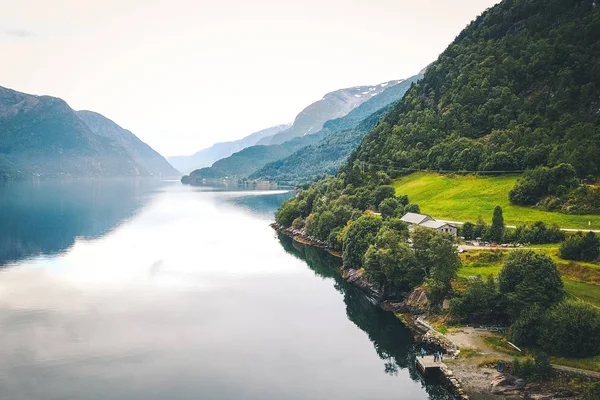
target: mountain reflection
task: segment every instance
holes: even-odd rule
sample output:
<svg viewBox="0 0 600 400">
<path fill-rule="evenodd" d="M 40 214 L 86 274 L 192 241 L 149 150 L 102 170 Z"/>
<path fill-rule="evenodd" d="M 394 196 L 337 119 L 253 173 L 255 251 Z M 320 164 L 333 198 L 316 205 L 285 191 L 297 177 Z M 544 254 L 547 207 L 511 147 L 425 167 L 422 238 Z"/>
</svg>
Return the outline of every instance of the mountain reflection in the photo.
<svg viewBox="0 0 600 400">
<path fill-rule="evenodd" d="M 348 319 L 367 334 L 377 353 L 383 361 L 383 372 L 388 374 L 395 375 L 399 369 L 407 369 L 412 380 L 421 382 L 432 400 L 448 400 L 454 398 L 435 379 L 424 381 L 416 370 L 415 359 L 417 350 L 410 330 L 391 313 L 387 312 L 372 304 L 360 289 L 344 280 L 335 269 L 341 266 L 341 260 L 324 250 L 301 244 L 284 235 L 279 234 L 279 240 L 283 248 L 290 254 L 305 261 L 309 267 L 316 275 L 326 279 L 333 279 L 335 289 L 343 295 Z"/>
<path fill-rule="evenodd" d="M 150 194 L 161 184 L 157 181 L 143 180 L 72 180 L 66 181 L 9 182 L 0 186 L 0 266 L 34 256 L 56 254 L 68 249 L 78 237 L 92 239 L 104 235 L 138 212 L 151 198 Z"/>
</svg>

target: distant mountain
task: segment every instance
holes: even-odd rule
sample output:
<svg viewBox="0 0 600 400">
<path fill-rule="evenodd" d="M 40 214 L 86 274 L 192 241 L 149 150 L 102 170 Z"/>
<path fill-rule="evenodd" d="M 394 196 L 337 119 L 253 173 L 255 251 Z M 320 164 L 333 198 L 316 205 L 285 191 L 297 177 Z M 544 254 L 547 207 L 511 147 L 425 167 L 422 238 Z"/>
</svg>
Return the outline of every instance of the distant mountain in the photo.
<svg viewBox="0 0 600 400">
<path fill-rule="evenodd" d="M 322 139 L 308 146 L 302 148 L 285 158 L 269 163 L 249 176 L 252 179 L 262 179 L 290 183 L 307 182 L 325 174 L 334 174 L 337 170 L 346 160 L 351 153 L 360 143 L 362 139 L 393 106 L 396 102 L 400 101 L 410 87 L 423 77 L 423 70 L 419 74 L 402 81 L 398 84 L 388 87 L 382 92 L 362 104 L 343 117 L 328 121 L 324 125 L 322 132 L 331 132 Z"/>
<path fill-rule="evenodd" d="M 211 167 L 207 167 L 192 171 L 189 176 L 194 181 L 205 179 L 214 179 L 229 176 L 246 177 L 250 174 L 268 163 L 287 157 L 300 149 L 318 141 L 324 138 L 324 134 L 320 133 L 303 137 L 299 137 L 278 145 L 273 145 L 269 146 L 259 145 L 252 146 L 214 163 Z"/>
<path fill-rule="evenodd" d="M 35 96 L 0 87 L 0 179 L 16 179 L 30 176 L 49 177 L 97 177 L 120 176 L 148 176 L 148 171 L 136 162 L 130 154 L 120 145 L 111 139 L 94 134 L 91 130 L 63 100 L 48 96 Z"/>
<path fill-rule="evenodd" d="M 173 177 L 180 177 L 181 173 L 171 166 L 166 159 L 141 140 L 131 132 L 121 127 L 111 120 L 100 114 L 90 111 L 85 110 L 76 112 L 77 116 L 84 121 L 94 134 L 113 140 L 123 147 L 137 163 L 146 169 L 152 176 Z"/>
<path fill-rule="evenodd" d="M 339 118 L 344 116 L 363 103 L 384 91 L 387 87 L 396 85 L 402 81 L 396 80 L 382 83 L 374 86 L 363 86 L 341 89 L 327 94 L 320 100 L 311 104 L 303 110 L 297 115 L 293 124 L 290 128 L 274 136 L 260 140 L 257 144 L 264 145 L 281 144 L 296 137 L 300 137 L 316 133 L 320 131 L 328 120 Z"/>
<path fill-rule="evenodd" d="M 374 86 L 364 86 L 347 89 L 343 89 L 328 94 L 321 100 L 308 106 L 297 116 L 293 126 L 276 135 L 259 140 L 258 145 L 247 148 L 226 158 L 220 160 L 209 167 L 193 171 L 190 175 L 193 179 L 213 179 L 234 175 L 239 177 L 258 176 L 256 172 L 267 164 L 286 158 L 302 148 L 316 143 L 345 126 L 355 127 L 360 121 L 362 115 L 368 115 L 370 110 L 374 111 L 387 101 L 374 100 L 391 89 L 393 93 L 403 92 L 392 88 L 407 81 L 398 80 L 384 83 Z M 308 129 L 309 134 L 293 137 L 285 142 L 269 145 L 260 145 L 262 141 L 273 139 L 277 142 L 282 139 L 282 135 L 287 135 L 291 132 L 296 132 L 310 120 L 309 115 L 320 115 L 320 119 L 324 114 L 319 112 L 327 109 L 331 112 L 333 103 L 338 102 L 337 112 L 343 108 L 339 106 L 341 99 L 347 98 L 350 94 L 355 100 L 349 100 L 344 103 L 346 108 L 352 102 L 354 108 L 331 129 L 320 129 L 315 133 Z M 410 87 L 411 82 L 405 83 L 406 88 Z M 319 122 L 318 127 L 329 122 Z M 391 94 L 385 98 L 394 98 Z M 362 138 L 363 132 L 357 134 Z M 396 95 L 397 99 L 402 96 Z M 350 119 L 347 123 L 346 118 Z"/>
<path fill-rule="evenodd" d="M 274 135 L 290 127 L 288 124 L 283 124 L 272 127 L 256 132 L 241 139 L 233 141 L 217 143 L 210 147 L 199 151 L 192 155 L 188 156 L 179 156 L 169 157 L 168 160 L 175 168 L 185 173 L 201 168 L 211 166 L 214 162 L 227 157 L 248 147 L 255 145 L 260 140 Z"/>
</svg>

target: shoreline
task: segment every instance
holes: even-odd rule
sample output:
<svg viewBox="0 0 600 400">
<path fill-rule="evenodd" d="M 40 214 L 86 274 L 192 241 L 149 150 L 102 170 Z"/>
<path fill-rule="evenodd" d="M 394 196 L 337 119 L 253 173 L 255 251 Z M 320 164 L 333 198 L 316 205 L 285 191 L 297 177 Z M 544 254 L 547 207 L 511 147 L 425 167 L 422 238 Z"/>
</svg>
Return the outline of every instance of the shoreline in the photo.
<svg viewBox="0 0 600 400">
<path fill-rule="evenodd" d="M 410 299 L 397 303 L 384 301 L 381 293 L 362 276 L 364 271 L 347 269 L 341 267 L 337 269 L 343 279 L 362 290 L 372 303 L 385 311 L 394 313 L 411 331 L 416 342 L 431 351 L 442 351 L 455 358 L 459 353 L 458 347 L 433 329 L 421 316 L 422 313 L 415 313 L 416 309 L 410 305 Z M 314 238 L 309 237 L 300 230 L 292 228 L 285 228 L 275 222 L 269 225 L 277 232 L 289 237 L 293 240 L 304 245 L 320 248 L 339 258 L 343 257 L 340 252 L 332 249 L 325 243 Z M 464 389 L 460 379 L 445 365 L 440 370 L 442 380 L 447 389 L 459 400 L 472 400 Z"/>
<path fill-rule="evenodd" d="M 426 293 L 422 289 L 416 288 L 403 300 L 399 302 L 384 300 L 381 293 L 363 277 L 364 270 L 347 269 L 342 266 L 336 269 L 342 278 L 353 285 L 358 287 L 371 302 L 386 311 L 391 312 L 410 329 L 416 342 L 430 352 L 439 351 L 445 353 L 444 366 L 440 368 L 442 380 L 448 390 L 461 400 L 483 400 L 502 399 L 509 400 L 526 398 L 539 399 L 562 399 L 579 398 L 577 394 L 566 388 L 564 383 L 573 380 L 578 380 L 600 382 L 600 374 L 589 371 L 573 369 L 553 365 L 555 379 L 544 385 L 536 383 L 526 383 L 521 380 L 516 380 L 508 373 L 514 356 L 492 346 L 486 341 L 497 338 L 492 332 L 470 326 L 447 329 L 443 334 L 427 321 L 428 317 L 437 318 L 424 308 L 427 301 Z M 284 235 L 301 244 L 322 249 L 339 258 L 343 257 L 340 252 L 332 249 L 324 242 L 306 235 L 303 230 L 283 227 L 276 223 L 269 224 L 277 232 Z M 503 372 L 497 372 L 497 363 L 502 360 L 506 367 Z"/>
</svg>

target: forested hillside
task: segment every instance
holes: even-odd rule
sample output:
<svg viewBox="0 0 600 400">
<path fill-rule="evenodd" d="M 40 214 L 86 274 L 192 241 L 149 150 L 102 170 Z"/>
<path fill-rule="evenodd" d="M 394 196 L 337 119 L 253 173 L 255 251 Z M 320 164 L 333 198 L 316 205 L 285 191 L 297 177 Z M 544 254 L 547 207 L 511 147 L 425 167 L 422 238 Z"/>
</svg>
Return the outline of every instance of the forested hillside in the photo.
<svg viewBox="0 0 600 400">
<path fill-rule="evenodd" d="M 487 11 L 470 24 L 428 69 L 422 81 L 408 92 L 404 99 L 364 141 L 352 159 L 374 164 L 399 168 L 421 168 L 451 170 L 522 170 L 542 165 L 551 166 L 566 163 L 573 165 L 580 177 L 591 175 L 598 176 L 600 171 L 600 8 L 591 0 L 507 0 Z"/>
<path fill-rule="evenodd" d="M 210 167 L 203 168 L 192 171 L 189 175 L 192 179 L 192 182 L 197 179 L 211 179 L 222 178 L 228 176 L 246 177 L 265 165 L 266 164 L 286 157 L 300 149 L 320 140 L 325 137 L 324 132 L 319 133 L 302 137 L 298 137 L 284 143 L 276 145 L 257 145 L 246 148 L 216 162 Z"/>
</svg>

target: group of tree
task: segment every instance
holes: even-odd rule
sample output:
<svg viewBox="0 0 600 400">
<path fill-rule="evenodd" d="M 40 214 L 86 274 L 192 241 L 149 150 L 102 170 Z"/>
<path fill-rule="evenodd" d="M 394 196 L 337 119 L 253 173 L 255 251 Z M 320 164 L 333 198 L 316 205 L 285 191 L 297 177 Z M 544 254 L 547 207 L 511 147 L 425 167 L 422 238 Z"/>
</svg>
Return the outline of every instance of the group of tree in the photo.
<svg viewBox="0 0 600 400">
<path fill-rule="evenodd" d="M 560 257 L 564 259 L 582 261 L 592 261 L 597 260 L 600 256 L 600 238 L 595 233 L 590 231 L 585 234 L 581 232 L 571 235 L 560 245 Z"/>
<path fill-rule="evenodd" d="M 509 198 L 511 203 L 528 206 L 537 204 L 541 200 L 549 196 L 563 196 L 569 193 L 579 185 L 576 172 L 572 165 L 564 163 L 551 168 L 543 166 L 536 167 L 535 169 L 526 171 L 518 181 L 509 193 Z"/>
<path fill-rule="evenodd" d="M 550 257 L 527 250 L 514 250 L 507 256 L 496 281 L 491 277 L 485 282 L 480 278 L 470 279 L 463 293 L 457 293 L 451 301 L 450 313 L 457 319 L 463 321 L 486 323 L 510 323 L 509 333 L 510 340 L 518 345 L 540 349 L 554 355 L 581 357 L 600 355 L 600 310 L 582 301 L 566 299 L 562 281 L 556 265 Z"/>
<path fill-rule="evenodd" d="M 565 238 L 565 233 L 555 224 L 549 227 L 544 223 L 540 221 L 530 224 L 521 225 L 513 229 L 502 229 L 500 226 L 500 219 L 497 215 L 496 220 L 496 229 L 493 224 L 489 226 L 480 218 L 476 224 L 469 222 L 465 222 L 460 231 L 465 240 L 472 240 L 478 238 L 488 241 L 499 243 L 545 244 L 552 243 L 561 243 Z M 501 215 L 497 207 L 495 213 Z M 502 235 L 498 234 L 502 231 Z"/>
<path fill-rule="evenodd" d="M 417 227 L 412 234 L 412 248 L 408 243 L 409 234 L 408 225 L 399 218 L 408 212 L 420 212 L 419 205 L 410 202 L 406 195 L 397 196 L 388 176 L 380 172 L 372 185 L 354 185 L 361 177 L 343 175 L 325 179 L 300 191 L 297 196 L 284 202 L 276 214 L 276 222 L 287 227 L 304 228 L 306 234 L 318 240 L 327 242 L 329 246 L 342 251 L 343 260 L 345 268 L 364 269 L 369 280 L 379 286 L 385 297 L 389 298 L 407 293 L 416 286 L 423 284 L 427 287 L 433 302 L 439 305 L 450 291 L 452 281 L 460 264 L 453 238 L 449 235 L 430 229 Z"/>
</svg>

